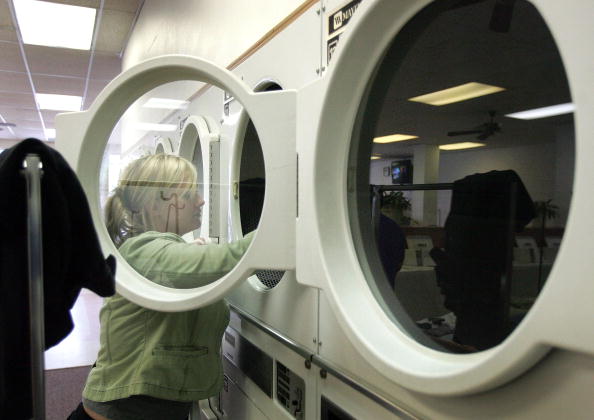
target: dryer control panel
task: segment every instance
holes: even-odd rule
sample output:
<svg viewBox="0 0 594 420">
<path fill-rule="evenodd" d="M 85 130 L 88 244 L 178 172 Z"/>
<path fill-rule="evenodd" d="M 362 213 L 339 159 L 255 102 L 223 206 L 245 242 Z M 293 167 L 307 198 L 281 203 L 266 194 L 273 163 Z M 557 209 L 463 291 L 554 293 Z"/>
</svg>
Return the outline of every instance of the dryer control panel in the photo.
<svg viewBox="0 0 594 420">
<path fill-rule="evenodd" d="M 291 415 L 297 419 L 303 419 L 305 408 L 305 384 L 303 379 L 298 376 L 280 362 L 276 360 L 276 399 Z"/>
</svg>

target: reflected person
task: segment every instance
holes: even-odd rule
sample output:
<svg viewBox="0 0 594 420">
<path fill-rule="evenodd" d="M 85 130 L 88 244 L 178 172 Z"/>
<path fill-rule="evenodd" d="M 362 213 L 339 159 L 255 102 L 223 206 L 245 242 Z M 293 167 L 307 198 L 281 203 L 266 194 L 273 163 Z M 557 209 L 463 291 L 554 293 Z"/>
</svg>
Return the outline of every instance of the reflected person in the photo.
<svg viewBox="0 0 594 420">
<path fill-rule="evenodd" d="M 100 313 L 101 332 L 98 358 L 87 379 L 83 394 L 83 403 L 69 418 L 90 418 L 98 420 L 166 419 L 185 419 L 189 414 L 192 402 L 214 396 L 220 391 L 223 382 L 222 363 L 220 353 L 221 339 L 229 320 L 229 309 L 224 301 L 219 301 L 199 309 L 182 312 L 160 312 L 142 307 L 117 294 L 105 301 Z M 109 233 L 120 253 L 135 270 L 150 280 L 164 286 L 176 288 L 191 288 L 206 285 L 225 275 L 236 265 L 250 244 L 253 233 L 248 233 L 244 239 L 225 245 L 201 245 L 185 242 L 180 235 L 200 227 L 203 201 L 197 190 L 197 172 L 190 162 L 177 156 L 158 154 L 144 157 L 130 163 L 123 172 L 118 186 L 106 202 L 105 219 Z"/>
</svg>

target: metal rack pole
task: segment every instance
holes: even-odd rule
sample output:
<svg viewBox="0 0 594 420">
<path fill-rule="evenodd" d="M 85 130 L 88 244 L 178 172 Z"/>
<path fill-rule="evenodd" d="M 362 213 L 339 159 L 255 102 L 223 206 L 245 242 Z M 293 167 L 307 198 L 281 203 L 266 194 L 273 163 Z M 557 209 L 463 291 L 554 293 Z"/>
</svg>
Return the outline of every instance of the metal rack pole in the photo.
<svg viewBox="0 0 594 420">
<path fill-rule="evenodd" d="M 33 411 L 33 420 L 45 420 L 45 397 L 44 352 L 45 345 L 44 318 L 43 265 L 41 211 L 41 186 L 42 166 L 38 155 L 28 154 L 23 164 L 24 168 L 23 173 L 26 179 L 27 189 L 27 219 L 28 241 L 29 292 L 30 338 L 31 372 Z"/>
</svg>

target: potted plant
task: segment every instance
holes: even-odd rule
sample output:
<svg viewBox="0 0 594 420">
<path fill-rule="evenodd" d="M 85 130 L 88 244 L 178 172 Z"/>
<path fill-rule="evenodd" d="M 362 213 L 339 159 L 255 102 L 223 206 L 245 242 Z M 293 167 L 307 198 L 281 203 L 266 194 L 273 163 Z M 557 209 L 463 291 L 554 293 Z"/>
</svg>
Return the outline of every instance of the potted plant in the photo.
<svg viewBox="0 0 594 420">
<path fill-rule="evenodd" d="M 382 205 L 381 209 L 382 213 L 391 218 L 399 224 L 405 226 L 410 225 L 411 221 L 411 217 L 405 215 L 404 213 L 411 209 L 411 203 L 409 199 L 405 197 L 402 191 L 384 191 L 382 198 Z"/>
</svg>

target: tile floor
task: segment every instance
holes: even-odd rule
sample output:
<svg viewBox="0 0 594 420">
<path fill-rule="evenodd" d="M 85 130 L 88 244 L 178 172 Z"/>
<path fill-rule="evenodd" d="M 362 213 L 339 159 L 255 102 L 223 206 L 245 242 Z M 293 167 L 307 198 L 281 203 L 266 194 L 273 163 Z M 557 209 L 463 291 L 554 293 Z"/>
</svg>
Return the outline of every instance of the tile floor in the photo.
<svg viewBox="0 0 594 420">
<path fill-rule="evenodd" d="M 82 289 L 74 306 L 71 310 L 71 313 L 75 326 L 72 332 L 60 343 L 45 352 L 45 369 L 48 370 L 92 365 L 96 358 L 99 347 L 99 311 L 102 304 L 103 298 L 86 289 Z"/>
</svg>

